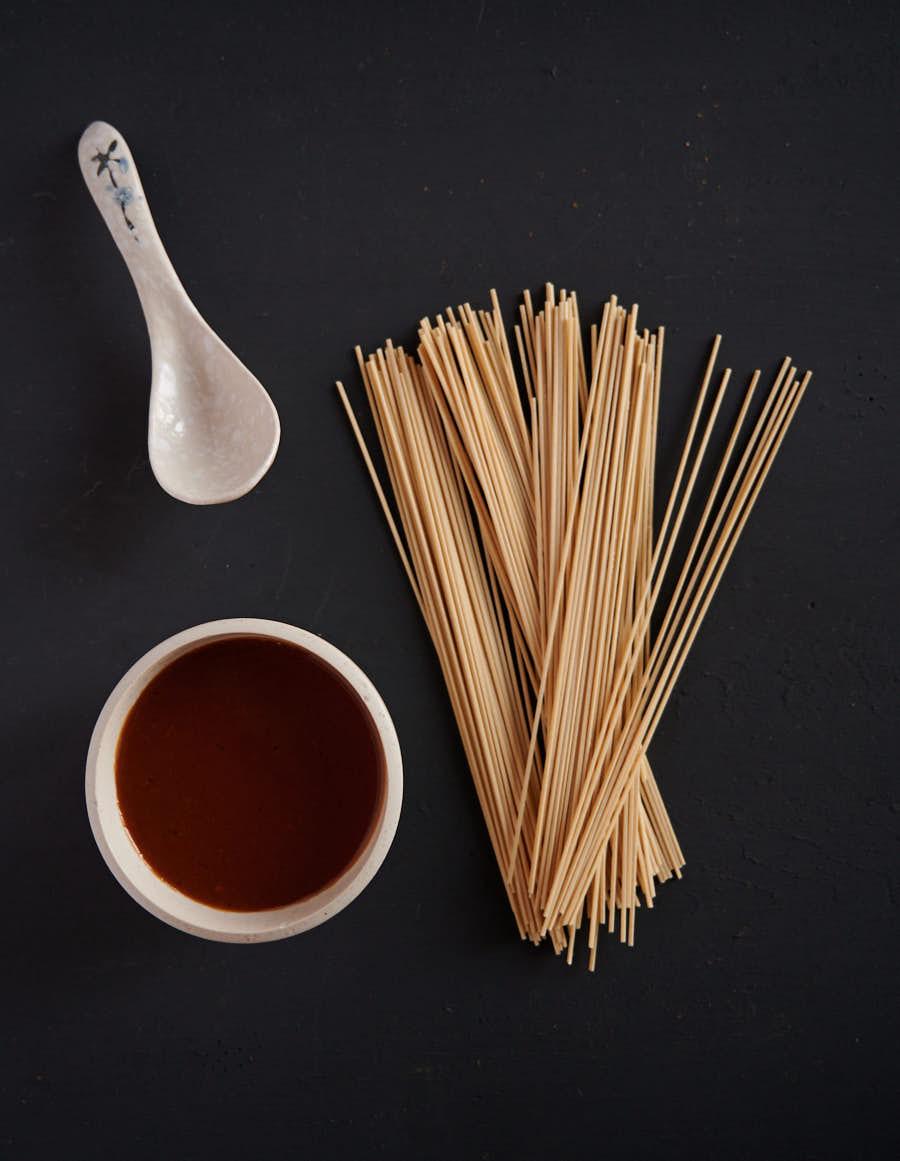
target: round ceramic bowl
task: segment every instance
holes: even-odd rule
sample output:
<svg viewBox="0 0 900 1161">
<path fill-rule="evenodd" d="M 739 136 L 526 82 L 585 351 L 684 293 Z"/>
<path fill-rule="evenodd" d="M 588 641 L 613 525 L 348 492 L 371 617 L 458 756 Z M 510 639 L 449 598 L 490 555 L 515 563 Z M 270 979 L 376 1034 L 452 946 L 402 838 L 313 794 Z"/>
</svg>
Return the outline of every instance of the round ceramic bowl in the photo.
<svg viewBox="0 0 900 1161">
<path fill-rule="evenodd" d="M 207 939 L 247 943 L 285 938 L 317 926 L 347 906 L 371 881 L 388 852 L 397 827 L 402 799 L 402 763 L 397 735 L 385 705 L 372 683 L 353 661 L 331 644 L 308 631 L 283 623 L 251 618 L 237 618 L 201 624 L 172 636 L 149 651 L 126 672 L 105 703 L 92 734 L 86 766 L 86 796 L 88 813 L 94 837 L 110 870 L 127 892 L 154 916 L 179 929 Z M 128 713 L 145 686 L 173 659 L 205 643 L 245 635 L 268 637 L 300 646 L 329 665 L 351 685 L 368 709 L 378 734 L 385 758 L 385 791 L 381 813 L 363 850 L 337 880 L 315 895 L 277 909 L 246 912 L 222 910 L 200 903 L 176 890 L 154 872 L 141 855 L 124 824 L 116 793 L 115 759 L 118 737 Z"/>
</svg>

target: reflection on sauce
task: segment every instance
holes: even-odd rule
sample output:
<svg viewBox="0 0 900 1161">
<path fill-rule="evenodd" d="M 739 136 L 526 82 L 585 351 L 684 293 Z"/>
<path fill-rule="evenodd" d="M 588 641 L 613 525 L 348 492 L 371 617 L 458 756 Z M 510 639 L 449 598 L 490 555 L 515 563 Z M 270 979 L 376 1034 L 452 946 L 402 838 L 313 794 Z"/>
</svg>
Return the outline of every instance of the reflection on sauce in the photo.
<svg viewBox="0 0 900 1161">
<path fill-rule="evenodd" d="M 123 724 L 116 751 L 116 787 L 122 819 L 145 860 L 170 885 L 198 901 L 226 910 L 245 911 L 280 907 L 312 895 L 336 880 L 362 851 L 384 807 L 386 762 L 374 722 L 358 694 L 342 677 L 314 655 L 298 646 L 259 636 L 239 636 L 199 646 L 171 662 L 144 688 Z"/>
</svg>

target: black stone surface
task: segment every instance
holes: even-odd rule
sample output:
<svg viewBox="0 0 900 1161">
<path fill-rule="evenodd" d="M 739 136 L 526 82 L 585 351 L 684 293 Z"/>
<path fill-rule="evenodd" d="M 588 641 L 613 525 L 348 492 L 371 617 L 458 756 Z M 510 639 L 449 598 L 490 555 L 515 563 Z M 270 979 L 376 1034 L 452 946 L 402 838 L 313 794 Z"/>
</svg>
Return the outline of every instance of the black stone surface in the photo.
<svg viewBox="0 0 900 1161">
<path fill-rule="evenodd" d="M 3 175 L 0 189 L 3 523 L 2 979 L 0 1154 L 10 1158 L 418 1157 L 423 1158 L 878 1158 L 896 1156 L 898 403 L 898 17 L 887 3 L 612 5 L 498 2 L 446 4 L 38 4 L 12 0 L 0 13 Z M 684 881 L 662 887 L 655 911 L 640 914 L 634 951 L 604 941 L 595 977 L 517 942 L 432 653 L 331 387 L 341 377 L 361 401 L 350 348 L 412 339 L 417 318 L 498 287 L 505 309 L 547 280 L 578 290 L 588 319 L 612 291 L 667 328 L 661 473 L 666 478 L 710 337 L 723 330 L 725 359 L 740 379 L 789 355 L 816 375 L 653 745 L 652 760 L 688 861 Z M 83 803 L 83 763 L 94 718 L 122 671 L 161 638 L 201 620 L 255 614 L 308 626 L 350 653 L 374 679 L 393 713 L 404 750 L 408 790 L 396 844 L 373 886 L 333 923 L 282 944 L 231 948 L 170 931 L 135 906 L 109 875 L 91 840 Z M 171 500 L 154 484 L 145 451 L 149 348 L 130 279 L 79 176 L 74 149 L 84 125 L 109 119 L 131 144 L 165 245 L 197 307 L 273 393 L 285 430 L 275 467 L 250 497 L 220 508 L 194 509 Z"/>
</svg>

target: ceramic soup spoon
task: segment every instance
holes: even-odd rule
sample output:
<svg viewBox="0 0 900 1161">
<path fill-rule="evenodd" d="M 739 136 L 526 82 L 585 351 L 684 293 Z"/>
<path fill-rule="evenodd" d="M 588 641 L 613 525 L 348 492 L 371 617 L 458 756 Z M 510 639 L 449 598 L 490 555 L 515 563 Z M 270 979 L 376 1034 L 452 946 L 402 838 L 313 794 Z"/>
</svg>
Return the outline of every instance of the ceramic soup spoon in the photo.
<svg viewBox="0 0 900 1161">
<path fill-rule="evenodd" d="M 171 496 L 188 503 L 206 505 L 234 500 L 254 488 L 272 463 L 279 443 L 280 427 L 277 411 L 265 389 L 209 327 L 188 297 L 165 251 L 154 224 L 130 150 L 120 132 L 100 120 L 89 125 L 79 141 L 78 158 L 84 179 L 132 275 L 145 316 L 151 344 L 152 368 L 148 440 L 150 464 L 159 483 Z"/>
</svg>

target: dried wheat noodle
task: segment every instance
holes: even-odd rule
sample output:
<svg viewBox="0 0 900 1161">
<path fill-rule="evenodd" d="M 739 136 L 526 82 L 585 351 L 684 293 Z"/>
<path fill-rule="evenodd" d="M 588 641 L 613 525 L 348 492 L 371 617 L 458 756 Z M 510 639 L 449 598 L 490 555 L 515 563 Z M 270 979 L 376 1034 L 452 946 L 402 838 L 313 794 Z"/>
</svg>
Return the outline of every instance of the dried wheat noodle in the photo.
<svg viewBox="0 0 900 1161">
<path fill-rule="evenodd" d="M 714 382 L 720 335 L 713 344 L 659 530 L 653 531 L 656 446 L 664 332 L 637 331 L 637 306 L 627 312 L 612 296 L 584 346 L 576 296 L 549 285 L 538 313 L 526 291 L 510 346 L 495 291 L 490 313 L 464 306 L 420 323 L 416 358 L 390 343 L 367 358 L 355 351 L 400 521 L 396 520 L 341 383 L 337 387 L 439 659 L 480 804 L 520 935 L 537 943 L 545 937 L 572 962 L 577 931 L 586 926 L 590 969 L 594 970 L 600 926 L 633 944 L 637 907 L 653 905 L 657 883 L 679 875 L 685 862 L 647 757 L 648 747 L 713 594 L 810 379 L 784 360 L 749 434 L 745 431 L 760 373 L 755 371 L 733 425 L 655 634 L 650 627 L 679 541 L 732 372 Z"/>
</svg>

